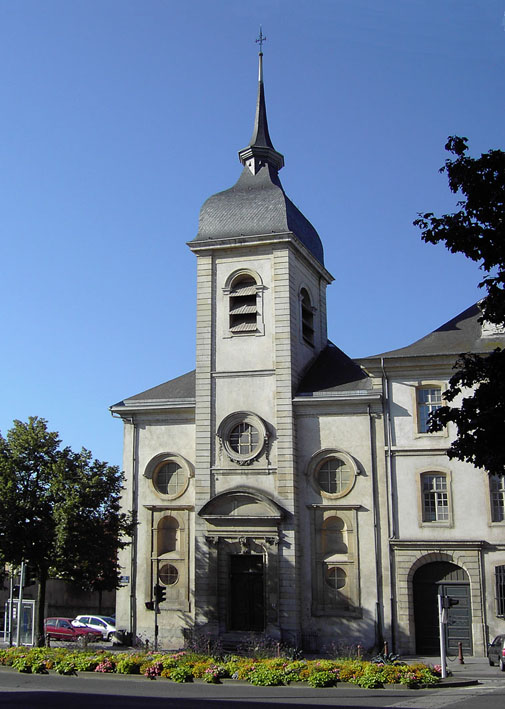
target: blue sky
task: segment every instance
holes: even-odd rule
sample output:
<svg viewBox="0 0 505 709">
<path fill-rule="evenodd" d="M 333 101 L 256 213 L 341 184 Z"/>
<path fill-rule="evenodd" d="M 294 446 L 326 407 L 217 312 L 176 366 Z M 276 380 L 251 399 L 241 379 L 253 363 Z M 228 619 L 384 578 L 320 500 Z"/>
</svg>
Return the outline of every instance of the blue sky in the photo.
<svg viewBox="0 0 505 709">
<path fill-rule="evenodd" d="M 98 458 L 121 464 L 122 426 L 107 412 L 110 404 L 193 369 L 195 356 L 195 258 L 185 244 L 196 234 L 200 206 L 209 195 L 233 185 L 241 171 L 236 152 L 248 143 L 252 130 L 256 96 L 258 28 L 263 25 L 265 86 L 270 132 L 275 148 L 284 154 L 286 165 L 280 174 L 286 192 L 313 224 L 324 242 L 326 266 L 336 279 L 328 291 L 329 337 L 351 356 L 362 356 L 410 344 L 478 300 L 481 271 L 464 257 L 424 243 L 412 223 L 418 211 L 451 212 L 456 202 L 439 170 L 446 157 L 444 146 L 449 134 L 468 136 L 472 155 L 505 146 L 505 0 L 185 0 L 0 0 L 0 64 L 2 76 L 0 207 L 2 277 L 0 281 L 2 336 L 0 379 L 0 430 L 5 434 L 13 420 L 39 415 L 75 450 L 85 445 Z"/>
</svg>

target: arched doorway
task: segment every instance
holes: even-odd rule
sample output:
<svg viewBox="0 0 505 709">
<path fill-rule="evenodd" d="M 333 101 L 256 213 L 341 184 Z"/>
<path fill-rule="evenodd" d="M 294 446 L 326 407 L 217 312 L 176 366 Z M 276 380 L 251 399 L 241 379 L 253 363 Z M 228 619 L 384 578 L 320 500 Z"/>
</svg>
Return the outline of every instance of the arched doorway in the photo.
<svg viewBox="0 0 505 709">
<path fill-rule="evenodd" d="M 445 626 L 446 632 L 446 646 L 449 653 L 454 654 L 458 653 L 458 642 L 462 643 L 464 652 L 470 654 L 472 650 L 470 588 L 468 576 L 464 569 L 452 563 L 438 561 L 423 565 L 415 573 L 413 579 L 413 590 L 416 642 L 416 653 L 430 655 L 439 653 L 439 647 L 438 594 L 446 595 L 457 600 L 458 604 L 451 607 L 448 614 L 448 622 Z"/>
</svg>

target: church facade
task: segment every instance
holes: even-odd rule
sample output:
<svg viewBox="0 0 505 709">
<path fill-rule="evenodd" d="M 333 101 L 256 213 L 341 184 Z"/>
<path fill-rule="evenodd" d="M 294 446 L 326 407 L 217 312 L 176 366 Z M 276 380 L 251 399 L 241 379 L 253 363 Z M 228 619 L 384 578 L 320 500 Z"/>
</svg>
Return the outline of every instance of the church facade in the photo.
<svg viewBox="0 0 505 709">
<path fill-rule="evenodd" d="M 137 514 L 138 524 L 132 544 L 121 553 L 124 583 L 117 595 L 117 626 L 152 641 L 155 615 L 146 608 L 160 585 L 166 597 L 159 605 L 159 641 L 162 647 L 180 648 L 185 630 L 195 629 L 234 643 L 253 632 L 314 652 L 333 645 L 380 646 L 386 639 L 391 649 L 405 654 L 437 652 L 438 643 L 437 593 L 457 598 L 447 629 L 450 651 L 462 642 L 465 653 L 485 654 L 487 638 L 505 630 L 505 523 L 503 482 L 445 455 L 452 432 L 427 433 L 427 415 L 439 405 L 457 356 L 466 351 L 484 352 L 504 343 L 505 335 L 480 324 L 477 305 L 411 346 L 356 361 L 351 359 L 327 339 L 326 287 L 334 280 L 325 265 L 322 242 L 314 228 L 284 193 L 278 174 L 285 160 L 274 148 L 268 130 L 260 52 L 258 92 L 254 129 L 250 144 L 238 153 L 244 169 L 236 185 L 209 198 L 201 208 L 198 234 L 188 245 L 197 261 L 196 369 L 110 407 L 124 421 L 124 508 Z"/>
</svg>

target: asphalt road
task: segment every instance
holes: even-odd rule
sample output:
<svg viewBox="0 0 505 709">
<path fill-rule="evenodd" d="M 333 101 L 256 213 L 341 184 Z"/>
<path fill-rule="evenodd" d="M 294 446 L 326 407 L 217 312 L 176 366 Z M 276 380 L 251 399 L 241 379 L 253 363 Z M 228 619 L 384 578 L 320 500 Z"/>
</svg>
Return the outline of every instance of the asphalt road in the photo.
<svg viewBox="0 0 505 709">
<path fill-rule="evenodd" d="M 364 690 L 353 686 L 343 685 L 327 689 L 315 689 L 299 685 L 284 687 L 257 687 L 232 681 L 210 686 L 200 682 L 178 684 L 162 679 L 151 681 L 139 676 L 99 675 L 84 674 L 68 677 L 51 673 L 47 675 L 29 675 L 18 673 L 10 668 L 0 667 L 0 708 L 41 709 L 45 707 L 55 709 L 130 709 L 137 708 L 158 709 L 217 709 L 222 706 L 244 709 L 255 709 L 259 706 L 272 707 L 281 705 L 285 708 L 324 706 L 347 708 L 441 709 L 452 706 L 456 709 L 487 709 L 491 703 L 494 707 L 505 706 L 505 679 L 501 674 L 491 679 L 485 678 L 479 686 L 417 690 L 389 688 L 375 690 Z"/>
</svg>

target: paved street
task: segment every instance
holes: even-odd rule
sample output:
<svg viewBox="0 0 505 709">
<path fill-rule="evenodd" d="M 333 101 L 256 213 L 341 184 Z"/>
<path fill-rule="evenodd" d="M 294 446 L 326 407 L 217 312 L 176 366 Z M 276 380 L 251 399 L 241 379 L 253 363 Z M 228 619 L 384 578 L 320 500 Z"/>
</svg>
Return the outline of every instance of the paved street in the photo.
<svg viewBox="0 0 505 709">
<path fill-rule="evenodd" d="M 229 681 L 219 685 L 210 686 L 199 682 L 179 684 L 164 680 L 149 681 L 143 677 L 133 676 L 82 674 L 76 677 L 60 676 L 52 673 L 48 675 L 25 675 L 4 667 L 0 668 L 0 709 L 15 707 L 26 709 L 49 707 L 70 709 L 119 709 L 148 708 L 215 709 L 223 705 L 245 709 L 255 709 L 260 705 L 266 707 L 281 706 L 286 707 L 337 706 L 343 708 L 358 707 L 408 709 L 441 709 L 452 706 L 456 709 L 483 709 L 491 704 L 495 706 L 505 706 L 505 674 L 494 668 L 490 668 L 484 658 L 470 658 L 465 665 L 454 667 L 453 682 L 479 677 L 480 685 L 464 687 L 444 687 L 425 690 L 409 690 L 394 688 L 364 690 L 346 684 L 329 689 L 312 689 L 301 685 L 265 688 Z"/>
</svg>

